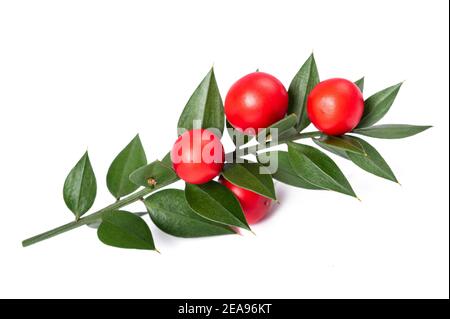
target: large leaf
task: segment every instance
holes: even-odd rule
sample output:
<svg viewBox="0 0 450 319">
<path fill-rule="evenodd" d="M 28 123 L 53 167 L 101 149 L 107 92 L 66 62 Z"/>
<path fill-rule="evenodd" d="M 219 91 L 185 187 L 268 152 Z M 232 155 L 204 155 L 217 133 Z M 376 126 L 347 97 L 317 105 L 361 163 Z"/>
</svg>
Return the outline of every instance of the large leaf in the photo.
<svg viewBox="0 0 450 319">
<path fill-rule="evenodd" d="M 116 247 L 123 248 L 136 249 L 155 250 L 152 234 L 148 226 L 142 218 L 132 213 L 124 211 L 112 211 L 104 216 L 97 232 L 98 237 L 104 244 Z"/>
<path fill-rule="evenodd" d="M 319 187 L 310 183 L 295 173 L 289 161 L 288 152 L 282 151 L 275 151 L 270 153 L 277 153 L 278 164 L 278 168 L 276 172 L 272 174 L 273 178 L 281 182 L 293 186 L 313 190 L 323 189 Z"/>
<path fill-rule="evenodd" d="M 231 234 L 235 233 L 230 227 L 209 220 L 202 217 L 191 209 L 187 202 L 183 191 L 176 189 L 166 189 L 152 195 L 145 200 L 145 204 L 152 220 L 159 229 L 171 235 L 179 237 L 198 237 Z"/>
<path fill-rule="evenodd" d="M 296 129 L 300 132 L 310 124 L 310 121 L 307 116 L 306 109 L 307 98 L 312 89 L 320 82 L 319 76 L 313 53 L 311 55 L 303 65 L 293 79 L 288 89 L 289 99 L 289 103 L 288 114 L 295 113 L 297 117 Z"/>
<path fill-rule="evenodd" d="M 194 127 L 194 120 L 200 122 L 200 128 L 217 128 L 222 134 L 224 127 L 224 115 L 223 104 L 216 81 L 213 69 L 211 69 L 196 89 L 188 101 L 178 121 L 178 128 L 183 128 L 187 130 L 192 130 Z"/>
<path fill-rule="evenodd" d="M 364 149 L 357 139 L 350 136 L 332 136 L 322 135 L 321 137 L 313 139 L 316 144 L 323 145 L 327 147 L 338 151 L 342 151 L 354 153 L 362 155 L 366 155 Z"/>
<path fill-rule="evenodd" d="M 344 150 L 336 148 L 329 147 L 329 146 L 323 143 L 320 143 L 317 139 L 313 138 L 312 139 L 312 140 L 316 145 L 329 152 L 336 155 L 346 159 L 349 159 L 347 154 Z"/>
<path fill-rule="evenodd" d="M 149 164 L 139 168 L 129 175 L 129 179 L 136 185 L 146 187 L 153 187 L 156 185 L 167 185 L 174 182 L 178 180 L 178 177 L 174 171 L 169 167 L 164 164 L 160 161 L 157 160 Z"/>
<path fill-rule="evenodd" d="M 237 199 L 229 189 L 220 183 L 213 181 L 211 181 L 205 184 L 196 185 L 192 184 L 186 184 L 185 193 L 186 200 L 191 208 L 198 214 L 203 217 L 212 221 L 232 226 L 235 226 L 250 230 L 239 202 Z"/>
<path fill-rule="evenodd" d="M 366 153 L 366 156 L 361 155 L 353 153 L 347 152 L 347 155 L 350 160 L 362 169 L 375 175 L 398 183 L 397 179 L 389 166 L 383 158 L 374 147 L 362 139 L 354 137 L 363 146 Z"/>
<path fill-rule="evenodd" d="M 358 134 L 376 138 L 389 139 L 397 139 L 409 137 L 415 135 L 424 131 L 432 127 L 430 126 L 420 126 L 400 124 L 387 124 L 383 125 L 372 126 L 365 128 L 357 128 L 352 132 Z"/>
<path fill-rule="evenodd" d="M 268 171 L 265 167 L 257 163 L 250 163 L 246 162 L 244 163 L 233 163 L 225 164 L 224 169 L 222 173 L 223 177 L 233 184 L 245 189 L 252 191 L 266 197 L 276 200 L 276 195 L 271 174 Z"/>
<path fill-rule="evenodd" d="M 384 115 L 388 112 L 394 101 L 401 87 L 402 83 L 400 83 L 395 85 L 378 92 L 368 98 L 364 103 L 364 112 L 359 124 L 358 123 L 358 128 L 371 126 L 377 122 L 384 117 Z"/>
<path fill-rule="evenodd" d="M 65 180 L 63 191 L 64 200 L 67 206 L 75 215 L 76 219 L 78 219 L 91 208 L 95 200 L 97 188 L 95 176 L 89 159 L 88 152 L 86 152 L 72 169 Z"/>
<path fill-rule="evenodd" d="M 361 92 L 365 92 L 364 91 L 365 78 L 363 77 L 358 80 L 354 82 L 357 85 Z"/>
<path fill-rule="evenodd" d="M 379 153 L 368 143 L 363 140 L 356 137 L 351 137 L 354 139 L 362 146 L 366 155 L 363 155 L 329 147 L 325 144 L 317 142 L 317 139 L 312 139 L 316 144 L 322 148 L 334 154 L 351 161 L 364 170 L 380 177 L 385 178 L 392 181 L 397 182 L 397 180 L 394 174 L 388 165 Z"/>
<path fill-rule="evenodd" d="M 276 130 L 278 137 L 281 136 L 292 129 L 296 124 L 297 120 L 297 115 L 295 114 L 290 114 L 284 118 L 268 127 L 262 130 L 258 133 L 258 140 L 265 138 L 270 139 L 268 138 L 271 133 L 271 131 Z"/>
<path fill-rule="evenodd" d="M 89 222 L 86 226 L 90 228 L 97 229 L 98 229 L 102 222 L 101 220 L 97 220 L 97 221 L 90 223 Z M 144 216 L 148 214 L 148 212 L 133 212 L 133 214 L 138 216 L 140 217 Z"/>
<path fill-rule="evenodd" d="M 356 196 L 351 186 L 342 172 L 332 159 L 322 152 L 313 147 L 301 144 L 290 142 L 288 143 L 289 160 L 294 171 L 300 176 L 312 184 L 322 188 L 335 191 L 355 197 Z"/>
<path fill-rule="evenodd" d="M 139 187 L 129 180 L 129 175 L 138 168 L 146 165 L 147 161 L 144 150 L 138 134 L 120 153 L 119 153 L 110 166 L 107 175 L 107 186 L 110 192 L 115 198 L 119 198 L 135 191 Z"/>
</svg>

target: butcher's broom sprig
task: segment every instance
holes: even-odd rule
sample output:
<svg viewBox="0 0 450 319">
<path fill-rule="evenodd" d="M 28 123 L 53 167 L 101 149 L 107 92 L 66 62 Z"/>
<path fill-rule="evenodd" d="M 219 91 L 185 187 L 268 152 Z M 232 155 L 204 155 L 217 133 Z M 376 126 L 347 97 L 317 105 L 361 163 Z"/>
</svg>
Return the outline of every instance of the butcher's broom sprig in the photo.
<svg viewBox="0 0 450 319">
<path fill-rule="evenodd" d="M 341 136 L 328 136 L 316 131 L 304 132 L 310 123 L 306 110 L 306 97 L 319 82 L 319 75 L 314 57 L 312 54 L 296 74 L 289 87 L 289 111 L 286 117 L 258 135 L 259 144 L 248 147 L 244 145 L 252 137 L 239 135 L 225 120 L 223 104 L 212 68 L 195 90 L 184 109 L 178 124 L 179 128 L 192 129 L 193 123 L 200 123 L 201 128 L 214 128 L 223 133 L 225 125 L 236 146 L 236 150 L 226 156 L 228 162 L 221 173 L 224 178 L 236 185 L 275 200 L 273 179 L 292 186 L 312 190 L 330 190 L 357 197 L 346 177 L 335 163 L 323 150 L 351 161 L 363 170 L 388 180 L 398 183 L 394 173 L 380 154 L 373 146 L 359 136 L 384 139 L 402 139 L 422 132 L 431 127 L 400 124 L 386 124 L 376 125 L 390 109 L 403 83 L 391 86 L 367 98 L 364 103 L 364 113 L 358 126 L 351 133 Z M 107 186 L 115 201 L 102 209 L 87 215 L 95 200 L 97 187 L 96 179 L 87 151 L 72 169 L 65 180 L 63 191 L 64 202 L 74 215 L 74 220 L 66 224 L 23 241 L 25 247 L 85 225 L 97 227 L 98 238 L 105 244 L 122 248 L 156 250 L 150 229 L 141 214 L 120 210 L 126 206 L 137 201 L 142 201 L 155 225 L 164 232 L 177 237 L 196 237 L 235 234 L 234 226 L 250 230 L 241 208 L 236 199 L 226 187 L 214 181 L 199 185 L 186 184 L 185 190 L 169 189 L 159 190 L 179 180 L 173 169 L 169 154 L 148 164 L 146 155 L 138 134 L 116 157 L 110 165 L 106 179 Z M 272 174 L 266 174 L 265 166 L 258 162 L 242 162 L 233 161 L 244 147 L 246 154 L 258 155 L 276 152 L 278 157 L 278 170 Z M 287 144 L 287 151 L 265 149 L 275 145 L 270 142 L 270 128 L 278 129 L 278 145 Z M 302 139 L 311 139 L 318 148 L 301 143 Z M 354 83 L 364 91 L 364 77 Z"/>
</svg>

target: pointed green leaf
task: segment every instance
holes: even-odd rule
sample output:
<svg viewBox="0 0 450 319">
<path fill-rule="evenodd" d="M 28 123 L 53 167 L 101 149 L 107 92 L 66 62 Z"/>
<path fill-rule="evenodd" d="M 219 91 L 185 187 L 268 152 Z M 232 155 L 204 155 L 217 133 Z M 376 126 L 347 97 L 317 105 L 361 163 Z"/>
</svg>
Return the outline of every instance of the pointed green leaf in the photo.
<svg viewBox="0 0 450 319">
<path fill-rule="evenodd" d="M 319 187 L 310 183 L 301 177 L 297 175 L 290 164 L 288 156 L 288 152 L 282 151 L 274 151 L 277 153 L 278 163 L 278 168 L 276 172 L 272 175 L 274 179 L 286 184 L 296 187 L 308 189 L 313 190 L 319 190 L 323 189 Z"/>
<path fill-rule="evenodd" d="M 365 92 L 364 91 L 365 78 L 363 76 L 362 78 L 356 81 L 355 82 L 356 86 L 357 85 L 361 92 Z"/>
<path fill-rule="evenodd" d="M 366 155 L 364 149 L 357 139 L 350 136 L 331 136 L 323 135 L 318 138 L 313 138 L 314 142 L 319 145 L 323 145 L 335 150 L 354 153 L 362 155 Z"/>
<path fill-rule="evenodd" d="M 262 137 L 266 137 L 271 134 L 271 130 L 276 129 L 277 131 L 278 136 L 280 136 L 285 133 L 287 132 L 295 126 L 297 121 L 297 115 L 293 113 L 289 115 L 277 122 L 266 128 L 262 130 L 258 133 L 258 140 Z"/>
<path fill-rule="evenodd" d="M 276 196 L 274 187 L 272 177 L 266 168 L 258 163 L 252 163 L 247 162 L 243 163 L 232 163 L 226 164 L 222 173 L 223 177 L 232 183 L 240 187 L 254 192 L 266 197 L 276 200 Z"/>
<path fill-rule="evenodd" d="M 87 227 L 95 229 L 98 229 L 101 224 L 102 221 L 100 220 L 93 222 L 86 225 Z M 148 214 L 148 212 L 133 212 L 133 214 L 140 217 L 144 216 Z"/>
<path fill-rule="evenodd" d="M 409 137 L 415 135 L 424 131 L 432 127 L 430 126 L 420 126 L 400 124 L 387 124 L 383 125 L 372 126 L 365 128 L 359 128 L 355 129 L 352 133 L 363 135 L 376 138 L 389 139 L 399 139 Z"/>
<path fill-rule="evenodd" d="M 239 202 L 237 199 L 229 189 L 220 183 L 213 181 L 211 181 L 205 184 L 196 185 L 190 184 L 186 184 L 185 195 L 187 201 L 191 209 L 201 216 L 209 220 L 227 225 L 241 227 L 239 228 L 250 229 L 248 225 Z"/>
<path fill-rule="evenodd" d="M 191 209 L 187 202 L 183 191 L 176 189 L 165 189 L 150 196 L 145 200 L 145 204 L 152 220 L 158 228 L 167 233 L 174 236 L 187 238 L 231 234 L 235 233 L 230 227 L 209 220 L 202 217 Z"/>
<path fill-rule="evenodd" d="M 371 173 L 375 175 L 398 183 L 398 181 L 391 169 L 383 158 L 374 147 L 362 139 L 355 137 L 363 147 L 367 155 L 363 156 L 358 154 L 347 152 L 348 157 L 351 161 L 364 170 Z"/>
<path fill-rule="evenodd" d="M 208 129 L 209 128 L 217 128 L 222 134 L 224 127 L 224 113 L 223 104 L 216 81 L 213 69 L 211 69 L 193 93 L 186 105 L 178 121 L 178 128 L 184 128 L 187 130 L 193 130 L 193 120 L 200 121 L 200 128 Z"/>
<path fill-rule="evenodd" d="M 312 139 L 312 140 L 316 145 L 325 150 L 331 153 L 346 159 L 349 159 L 346 152 L 343 150 L 335 148 L 330 147 L 323 143 L 319 143 L 317 139 L 313 138 Z"/>
<path fill-rule="evenodd" d="M 139 187 L 129 180 L 129 175 L 138 168 L 146 165 L 147 161 L 144 150 L 138 134 L 120 153 L 119 153 L 110 166 L 107 175 L 107 186 L 110 192 L 116 199 L 129 194 L 136 190 Z"/>
<path fill-rule="evenodd" d="M 131 173 L 129 177 L 130 181 L 139 186 L 148 187 L 153 187 L 156 185 L 162 186 L 163 185 L 167 185 L 174 182 L 178 180 L 178 177 L 174 171 L 174 170 L 168 167 L 161 162 L 157 160 L 149 164 L 141 167 Z"/>
<path fill-rule="evenodd" d="M 368 98 L 364 103 L 364 112 L 360 122 L 358 125 L 358 128 L 367 127 L 371 126 L 377 122 L 384 117 L 384 115 L 388 112 L 394 101 L 401 87 L 402 83 L 400 83 L 395 85 L 378 92 Z"/>
<path fill-rule="evenodd" d="M 288 89 L 289 99 L 289 103 L 288 114 L 295 113 L 297 116 L 297 120 L 296 129 L 300 132 L 310 124 L 307 114 L 306 109 L 307 98 L 312 89 L 320 82 L 316 64 L 313 53 L 303 65 L 293 79 Z"/>
<path fill-rule="evenodd" d="M 64 183 L 63 194 L 64 200 L 67 206 L 75 215 L 77 220 L 79 218 L 91 208 L 95 200 L 97 188 L 95 176 L 89 159 L 88 152 L 86 152 L 69 173 Z"/>
<path fill-rule="evenodd" d="M 168 152 L 163 158 L 161 161 L 161 163 L 165 165 L 170 168 L 173 168 L 173 164 L 171 158 L 171 152 Z"/>
<path fill-rule="evenodd" d="M 325 154 L 313 147 L 301 144 L 290 142 L 288 142 L 288 152 L 289 160 L 294 171 L 300 176 L 312 184 L 325 189 L 331 190 L 355 197 L 357 197 L 348 181 L 334 161 Z"/>
<path fill-rule="evenodd" d="M 97 232 L 98 237 L 104 244 L 121 248 L 136 249 L 155 250 L 152 234 L 148 226 L 142 218 L 132 213 L 124 211 L 112 211 L 104 216 Z"/>
</svg>

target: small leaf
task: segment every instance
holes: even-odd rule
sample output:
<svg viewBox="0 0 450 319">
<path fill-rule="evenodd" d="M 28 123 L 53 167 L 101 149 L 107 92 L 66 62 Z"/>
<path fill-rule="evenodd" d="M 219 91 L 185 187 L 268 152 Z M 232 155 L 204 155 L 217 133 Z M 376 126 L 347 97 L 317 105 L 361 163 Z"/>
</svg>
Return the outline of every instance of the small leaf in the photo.
<svg viewBox="0 0 450 319">
<path fill-rule="evenodd" d="M 364 90 L 365 79 L 363 76 L 362 78 L 356 81 L 355 82 L 355 83 L 363 94 Z"/>
<path fill-rule="evenodd" d="M 319 138 L 313 138 L 314 142 L 319 145 L 323 145 L 335 150 L 354 153 L 362 155 L 366 155 L 364 149 L 358 140 L 350 136 L 331 136 L 323 135 Z"/>
<path fill-rule="evenodd" d="M 325 154 L 313 147 L 301 144 L 290 142 L 288 142 L 288 146 L 289 160 L 294 171 L 300 176 L 312 184 L 322 188 L 335 191 L 355 197 L 357 197 L 348 181 L 334 161 Z"/>
<path fill-rule="evenodd" d="M 129 175 L 138 168 L 146 165 L 147 161 L 144 150 L 138 134 L 120 153 L 119 153 L 110 166 L 107 175 L 107 186 L 110 192 L 116 199 L 129 194 L 136 190 L 139 187 L 129 180 Z"/>
<path fill-rule="evenodd" d="M 277 133 L 279 137 L 280 136 L 288 131 L 293 128 L 296 124 L 297 119 L 297 115 L 293 113 L 289 115 L 277 122 L 266 128 L 262 130 L 258 133 L 258 140 L 262 137 L 260 136 L 267 137 L 270 133 L 271 135 L 271 129 L 277 129 Z"/>
<path fill-rule="evenodd" d="M 222 173 L 223 177 L 232 183 L 240 187 L 254 192 L 266 197 L 276 200 L 276 195 L 271 174 L 268 171 L 265 167 L 257 163 L 252 163 L 247 162 L 243 163 L 232 163 L 226 164 Z"/>
<path fill-rule="evenodd" d="M 288 156 L 288 152 L 282 151 L 274 151 L 277 153 L 278 161 L 278 168 L 276 172 L 272 174 L 273 178 L 283 183 L 296 187 L 308 189 L 313 190 L 321 190 L 322 188 L 316 186 L 310 183 L 301 177 L 297 175 L 290 164 Z"/>
<path fill-rule="evenodd" d="M 363 135 L 376 138 L 389 139 L 399 139 L 409 137 L 415 135 L 424 131 L 432 127 L 430 126 L 420 126 L 400 124 L 388 124 L 384 125 L 380 125 L 364 128 L 359 128 L 355 129 L 352 133 Z"/>
<path fill-rule="evenodd" d="M 297 116 L 297 120 L 296 129 L 300 132 L 310 124 L 310 121 L 307 116 L 306 107 L 307 98 L 312 89 L 320 82 L 319 76 L 313 53 L 303 65 L 293 79 L 288 89 L 289 99 L 289 103 L 288 114 L 295 113 Z"/>
<path fill-rule="evenodd" d="M 192 184 L 186 184 L 185 193 L 186 199 L 190 207 L 198 214 L 203 217 L 212 221 L 227 225 L 234 226 L 250 230 L 238 200 L 228 188 L 217 182 L 211 181 L 205 184 L 196 185 Z"/>
<path fill-rule="evenodd" d="M 129 175 L 129 179 L 136 185 L 146 187 L 153 187 L 156 185 L 162 186 L 163 185 L 167 185 L 174 182 L 178 180 L 178 177 L 174 171 L 170 168 L 165 165 L 157 160 L 149 164 L 139 168 Z"/>
<path fill-rule="evenodd" d="M 124 211 L 112 211 L 104 216 L 97 232 L 98 237 L 104 244 L 116 247 L 123 248 L 135 249 L 156 250 L 154 244 L 151 232 L 148 226 L 142 218 L 132 213 Z"/>
<path fill-rule="evenodd" d="M 393 86 L 387 88 L 381 91 L 376 93 L 368 98 L 364 103 L 364 112 L 360 122 L 358 125 L 358 128 L 367 127 L 371 126 L 377 122 L 384 117 L 384 115 L 388 112 L 394 101 L 401 87 L 402 83 L 400 83 Z"/>
<path fill-rule="evenodd" d="M 97 188 L 95 176 L 89 159 L 88 152 L 86 152 L 69 173 L 64 183 L 63 194 L 64 200 L 67 206 L 75 215 L 77 220 L 79 218 L 91 208 L 95 200 Z"/>
<path fill-rule="evenodd" d="M 226 122 L 227 131 L 232 140 L 234 145 L 237 147 L 239 147 L 248 143 L 248 142 L 254 137 L 243 133 L 236 129 L 227 121 Z"/>
<path fill-rule="evenodd" d="M 187 238 L 231 234 L 235 233 L 231 228 L 225 225 L 213 222 L 200 216 L 191 209 L 187 202 L 183 191 L 176 189 L 166 189 L 152 195 L 145 200 L 145 204 L 152 220 L 158 228 L 167 233 L 174 236 Z"/>
<path fill-rule="evenodd" d="M 398 183 L 398 181 L 395 176 L 391 169 L 383 158 L 378 152 L 375 148 L 365 141 L 359 138 L 355 137 L 363 147 L 367 155 L 363 156 L 358 154 L 347 152 L 348 157 L 351 161 L 364 170 L 371 173 L 375 175 Z"/>
<path fill-rule="evenodd" d="M 200 127 L 195 128 L 202 128 L 206 129 L 211 128 L 217 128 L 222 134 L 224 127 L 224 113 L 223 104 L 216 81 L 213 69 L 211 69 L 193 93 L 186 105 L 178 121 L 178 128 L 184 128 L 189 131 L 193 129 L 194 120 L 200 121 Z"/>
</svg>

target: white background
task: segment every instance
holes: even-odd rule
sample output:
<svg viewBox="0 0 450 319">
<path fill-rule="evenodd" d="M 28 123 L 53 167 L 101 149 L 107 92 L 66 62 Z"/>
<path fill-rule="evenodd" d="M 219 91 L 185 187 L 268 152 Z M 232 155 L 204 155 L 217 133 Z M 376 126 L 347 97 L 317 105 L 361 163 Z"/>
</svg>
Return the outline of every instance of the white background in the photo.
<svg viewBox="0 0 450 319">
<path fill-rule="evenodd" d="M 154 298 L 236 297 L 356 298 L 427 297 L 449 298 L 449 150 L 449 82 L 448 1 L 210 1 L 0 1 L 0 126 L 1 142 L 0 297 L 139 297 Z M 185 240 L 168 236 L 151 226 L 158 247 L 162 253 L 122 250 L 105 246 L 98 241 L 94 230 L 84 227 L 26 249 L 21 247 L 21 239 L 70 221 L 73 216 L 65 207 L 62 197 L 62 185 L 68 172 L 88 147 L 99 187 L 95 208 L 100 208 L 112 201 L 104 182 L 107 169 L 114 156 L 139 132 L 150 160 L 163 156 L 175 140 L 178 116 L 195 87 L 213 64 L 222 95 L 234 81 L 257 68 L 275 75 L 287 86 L 300 66 L 313 50 L 322 79 L 339 76 L 354 80 L 366 75 L 366 95 L 406 79 L 392 110 L 381 122 L 388 123 L 431 124 L 434 128 L 417 136 L 402 140 L 371 140 L 392 167 L 403 187 L 370 175 L 344 160 L 336 159 L 363 201 L 330 192 L 316 192 L 276 185 L 281 204 L 268 219 L 253 228 L 258 236 L 251 235 Z"/>
</svg>

